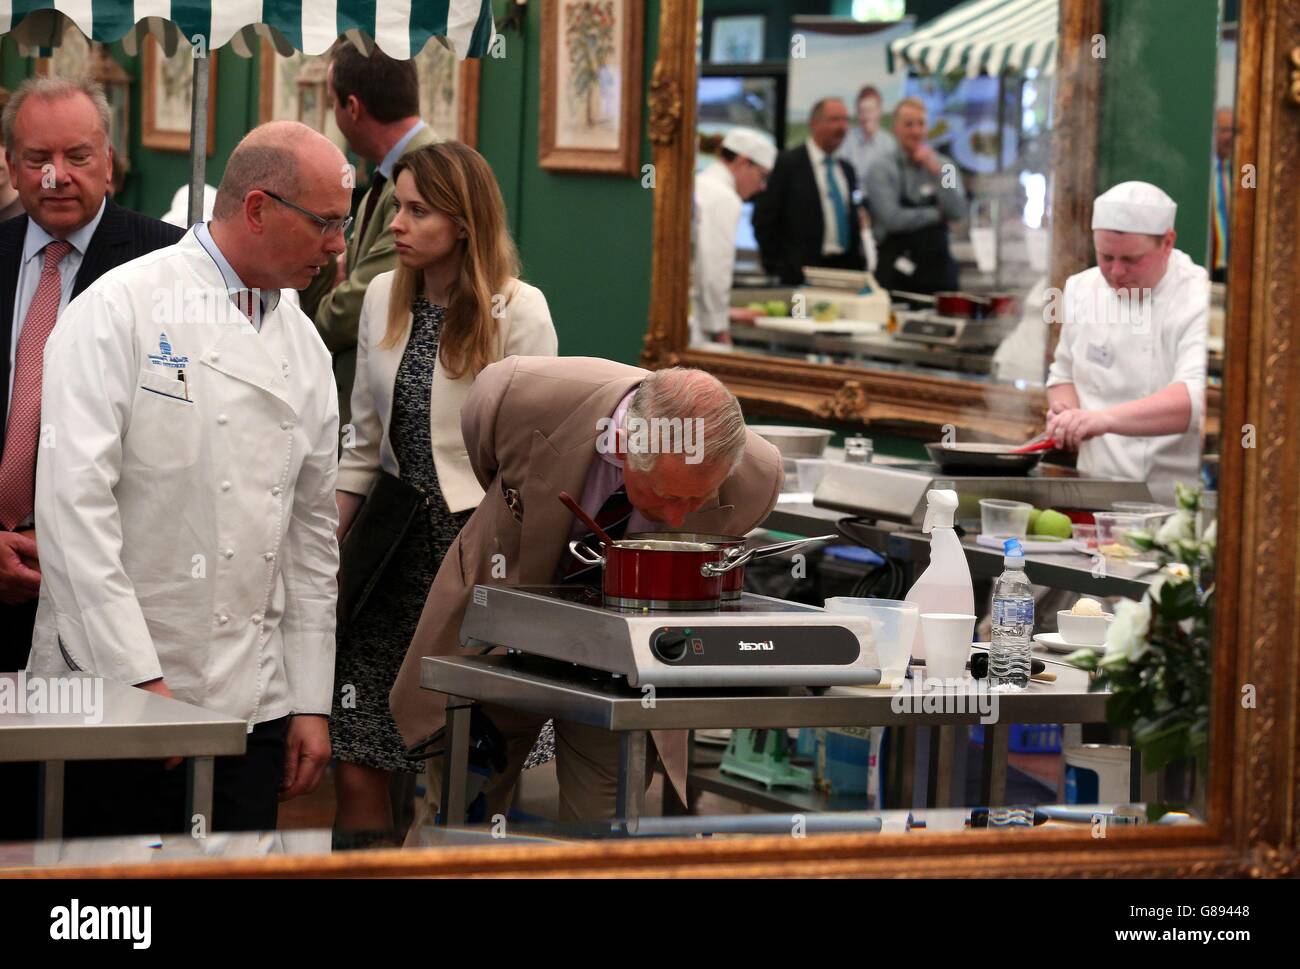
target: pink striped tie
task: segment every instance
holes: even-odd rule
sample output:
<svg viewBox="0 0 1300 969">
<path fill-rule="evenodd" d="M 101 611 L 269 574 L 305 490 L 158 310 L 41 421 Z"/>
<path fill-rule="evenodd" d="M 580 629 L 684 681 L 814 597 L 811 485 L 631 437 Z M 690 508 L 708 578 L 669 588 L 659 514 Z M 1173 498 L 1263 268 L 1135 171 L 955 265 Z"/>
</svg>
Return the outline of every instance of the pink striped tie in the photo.
<svg viewBox="0 0 1300 969">
<path fill-rule="evenodd" d="M 0 462 L 0 525 L 10 531 L 25 520 L 34 509 L 34 477 L 40 428 L 40 413 L 44 346 L 58 318 L 62 287 L 59 264 L 73 248 L 67 241 L 52 241 L 45 247 L 43 264 L 37 288 L 24 320 L 15 357 L 13 385 L 3 456 Z"/>
</svg>

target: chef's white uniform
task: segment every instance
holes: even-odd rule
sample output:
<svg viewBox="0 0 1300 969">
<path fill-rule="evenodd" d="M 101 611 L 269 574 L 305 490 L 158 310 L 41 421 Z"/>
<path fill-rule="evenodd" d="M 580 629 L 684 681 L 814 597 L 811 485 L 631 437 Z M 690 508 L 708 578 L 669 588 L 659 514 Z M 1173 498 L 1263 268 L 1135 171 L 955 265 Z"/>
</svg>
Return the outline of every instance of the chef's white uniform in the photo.
<svg viewBox="0 0 1300 969">
<path fill-rule="evenodd" d="M 730 296 L 734 270 L 736 234 L 742 211 L 742 200 L 735 187 L 735 177 L 724 163 L 716 160 L 696 176 L 694 189 L 692 289 L 693 293 L 692 342 L 712 338 L 729 330 Z"/>
<path fill-rule="evenodd" d="M 1086 474 L 1146 481 L 1156 501 L 1173 502 L 1175 481 L 1194 486 L 1199 483 L 1206 380 L 1206 339 L 1209 304 L 1208 273 L 1177 248 L 1171 254 L 1164 276 L 1152 291 L 1149 313 L 1138 312 L 1138 302 L 1119 299 L 1095 267 L 1068 278 L 1061 303 L 1062 327 L 1046 386 L 1073 383 L 1082 409 L 1095 410 L 1143 398 L 1179 381 L 1187 385 L 1193 411 L 1188 429 L 1183 434 L 1152 436 L 1099 435 L 1081 444 L 1077 467 Z"/>
<path fill-rule="evenodd" d="M 68 307 L 46 345 L 41 418 L 46 439 L 37 459 L 36 513 L 43 577 L 30 669 L 45 672 L 86 669 L 133 685 L 162 676 L 176 698 L 258 723 L 300 713 L 328 715 L 331 707 L 338 553 L 335 537 L 338 412 L 329 354 L 309 319 L 292 302 L 268 300 L 260 332 L 233 306 L 220 269 L 191 231 L 178 243 L 130 262 L 103 276 Z"/>
</svg>

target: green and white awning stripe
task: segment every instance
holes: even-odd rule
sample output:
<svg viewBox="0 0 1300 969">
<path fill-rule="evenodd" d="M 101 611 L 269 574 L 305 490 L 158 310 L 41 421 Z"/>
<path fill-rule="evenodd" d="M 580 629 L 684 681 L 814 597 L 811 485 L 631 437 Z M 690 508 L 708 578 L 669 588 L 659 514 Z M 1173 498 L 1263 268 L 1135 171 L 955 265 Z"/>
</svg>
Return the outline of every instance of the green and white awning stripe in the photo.
<svg viewBox="0 0 1300 969">
<path fill-rule="evenodd" d="M 490 0 L 0 0 L 0 34 L 17 27 L 31 14 L 56 9 L 76 23 L 83 35 L 100 42 L 118 41 L 145 18 L 156 17 L 173 22 L 186 38 L 203 35 L 210 50 L 222 47 L 247 26 L 260 23 L 275 29 L 291 46 L 308 54 L 323 54 L 340 35 L 353 30 L 369 35 L 388 56 L 405 60 L 421 51 L 430 37 L 445 37 L 459 58 L 480 58 L 488 51 L 494 32 Z"/>
<path fill-rule="evenodd" d="M 1054 74 L 1056 64 L 1059 0 L 970 0 L 925 25 L 912 34 L 891 42 L 888 52 L 889 70 L 908 69 L 923 74 L 946 74 L 963 73 L 971 77 L 981 74 L 1024 73 L 1032 69 L 1041 74 Z"/>
</svg>

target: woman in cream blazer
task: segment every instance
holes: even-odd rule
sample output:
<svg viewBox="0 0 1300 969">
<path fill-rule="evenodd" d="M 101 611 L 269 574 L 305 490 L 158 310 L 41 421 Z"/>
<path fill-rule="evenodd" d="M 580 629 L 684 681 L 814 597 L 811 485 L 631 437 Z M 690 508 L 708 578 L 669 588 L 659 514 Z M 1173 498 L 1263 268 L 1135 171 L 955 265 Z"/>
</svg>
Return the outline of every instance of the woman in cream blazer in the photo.
<svg viewBox="0 0 1300 969">
<path fill-rule="evenodd" d="M 336 760 L 336 827 L 345 830 L 391 831 L 394 822 L 388 788 L 395 772 L 415 773 L 421 765 L 404 758 L 404 746 L 389 711 L 388 696 L 417 624 L 434 577 L 449 546 L 483 496 L 461 437 L 460 412 L 477 374 L 487 365 L 511 355 L 556 355 L 557 339 L 543 293 L 518 279 L 518 258 L 506 227 L 503 202 L 491 170 L 476 151 L 456 142 L 443 142 L 407 154 L 394 169 L 395 214 L 392 223 L 399 268 L 376 276 L 367 287 L 358 329 L 357 368 L 337 482 L 342 588 L 375 580 L 359 606 L 349 594 L 337 642 L 331 739 Z M 384 508 L 403 510 L 402 515 L 384 515 Z M 402 532 L 405 511 L 416 508 Z"/>
</svg>

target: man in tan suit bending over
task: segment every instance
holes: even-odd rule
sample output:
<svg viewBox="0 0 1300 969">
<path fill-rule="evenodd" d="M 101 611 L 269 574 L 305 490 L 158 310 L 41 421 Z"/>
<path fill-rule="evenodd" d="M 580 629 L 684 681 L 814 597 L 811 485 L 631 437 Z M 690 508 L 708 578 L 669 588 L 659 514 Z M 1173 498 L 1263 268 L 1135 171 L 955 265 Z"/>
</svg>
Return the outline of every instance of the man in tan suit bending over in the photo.
<svg viewBox="0 0 1300 969">
<path fill-rule="evenodd" d="M 443 559 L 389 702 L 406 743 L 418 743 L 444 724 L 444 696 L 419 688 L 419 666 L 424 655 L 462 655 L 459 631 L 472 586 L 578 582 L 600 584 L 599 572 L 582 574 L 567 552 L 568 541 L 587 532 L 556 497 L 566 490 L 601 524 L 613 523 L 614 538 L 625 532 L 666 529 L 742 536 L 763 522 L 775 504 L 783 483 L 782 462 L 777 450 L 745 427 L 738 401 L 714 378 L 703 371 L 679 368 L 655 372 L 594 358 L 510 357 L 482 370 L 462 411 L 462 432 L 474 471 L 487 494 Z M 612 817 L 617 789 L 618 741 L 614 733 L 570 722 L 556 721 L 556 752 L 561 821 Z M 504 774 L 494 774 L 484 791 L 489 815 L 508 811 L 515 782 L 546 718 L 485 704 L 484 711 L 507 740 L 508 766 Z M 654 732 L 655 745 L 679 794 L 685 801 L 686 733 Z M 682 418 L 675 447 L 635 453 L 648 439 L 651 450 L 664 442 L 637 435 L 637 429 L 665 425 L 654 418 Z M 492 578 L 494 562 L 505 562 L 506 577 Z"/>
</svg>

